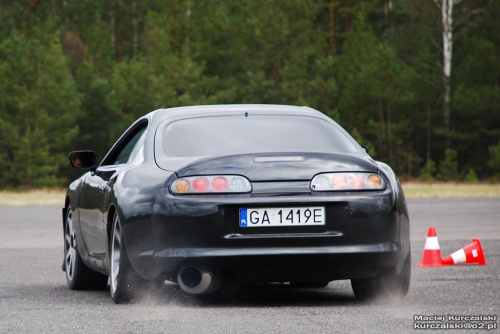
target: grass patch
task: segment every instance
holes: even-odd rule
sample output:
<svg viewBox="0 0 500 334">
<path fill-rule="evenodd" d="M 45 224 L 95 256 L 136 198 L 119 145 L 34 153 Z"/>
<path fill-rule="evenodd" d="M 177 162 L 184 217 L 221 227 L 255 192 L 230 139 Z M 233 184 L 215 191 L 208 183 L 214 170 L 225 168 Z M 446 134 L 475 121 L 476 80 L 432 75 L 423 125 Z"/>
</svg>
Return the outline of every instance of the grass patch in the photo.
<svg viewBox="0 0 500 334">
<path fill-rule="evenodd" d="M 55 189 L 47 189 L 24 191 L 0 191 L 0 206 L 16 206 L 39 205 L 58 205 L 63 206 L 65 201 L 65 197 L 66 189 L 59 188 Z"/>
<path fill-rule="evenodd" d="M 441 182 L 431 183 L 405 182 L 402 185 L 406 198 L 450 198 L 483 197 L 500 197 L 500 184 L 478 183 L 480 184 L 454 183 L 439 183 Z"/>
</svg>

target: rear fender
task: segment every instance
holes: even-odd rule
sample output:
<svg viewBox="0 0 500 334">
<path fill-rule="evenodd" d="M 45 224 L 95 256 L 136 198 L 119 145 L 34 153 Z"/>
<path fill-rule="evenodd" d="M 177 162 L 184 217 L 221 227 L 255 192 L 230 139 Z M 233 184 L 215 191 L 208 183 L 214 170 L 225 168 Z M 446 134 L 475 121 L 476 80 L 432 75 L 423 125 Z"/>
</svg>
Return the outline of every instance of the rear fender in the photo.
<svg viewBox="0 0 500 334">
<path fill-rule="evenodd" d="M 380 169 L 383 173 L 388 179 L 390 183 L 394 193 L 396 206 L 399 213 L 400 226 L 400 239 L 401 255 L 399 259 L 398 264 L 396 268 L 397 272 L 400 272 L 405 262 L 407 256 L 410 250 L 410 227 L 409 216 L 408 212 L 407 205 L 404 193 L 400 183 L 392 169 L 386 164 L 381 162 L 377 162 Z"/>
</svg>

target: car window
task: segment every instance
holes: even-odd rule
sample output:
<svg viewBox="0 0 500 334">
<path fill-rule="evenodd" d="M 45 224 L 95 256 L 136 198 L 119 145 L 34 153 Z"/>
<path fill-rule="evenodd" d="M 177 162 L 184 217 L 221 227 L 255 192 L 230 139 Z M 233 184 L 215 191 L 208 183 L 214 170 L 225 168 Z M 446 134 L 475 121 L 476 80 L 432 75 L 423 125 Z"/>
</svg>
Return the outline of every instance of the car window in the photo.
<svg viewBox="0 0 500 334">
<path fill-rule="evenodd" d="M 130 162 L 135 161 L 138 156 L 144 153 L 144 143 L 146 135 L 145 134 L 145 130 L 146 129 L 142 130 L 142 134 L 134 147 L 131 153 L 127 162 L 128 163 L 132 163 Z"/>
<path fill-rule="evenodd" d="M 216 156 L 234 154 L 277 152 L 314 152 L 337 153 L 352 153 L 358 150 L 350 139 L 338 128 L 332 124 L 319 118 L 302 116 L 281 116 L 259 115 L 250 117 L 228 116 L 195 118 L 176 121 L 167 126 L 163 139 L 165 155 L 173 157 L 208 156 Z"/>
<path fill-rule="evenodd" d="M 117 155 L 116 159 L 110 164 L 114 165 L 124 164 L 126 163 L 137 154 L 143 141 L 142 139 L 145 133 L 146 126 L 138 131 L 135 135 L 134 134 Z"/>
</svg>

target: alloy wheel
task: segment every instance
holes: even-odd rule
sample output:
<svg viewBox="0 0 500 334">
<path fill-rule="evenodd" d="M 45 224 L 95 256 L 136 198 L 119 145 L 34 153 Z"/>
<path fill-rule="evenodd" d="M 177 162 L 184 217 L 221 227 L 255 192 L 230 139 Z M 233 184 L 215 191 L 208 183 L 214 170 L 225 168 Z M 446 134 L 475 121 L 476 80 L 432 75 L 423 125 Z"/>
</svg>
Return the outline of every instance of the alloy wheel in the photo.
<svg viewBox="0 0 500 334">
<path fill-rule="evenodd" d="M 110 284 L 111 292 L 113 295 L 116 291 L 118 283 L 118 277 L 120 269 L 121 245 L 121 227 L 120 222 L 118 216 L 116 216 L 113 230 L 111 250 L 111 267 Z"/>
<path fill-rule="evenodd" d="M 69 281 L 73 280 L 75 270 L 76 262 L 76 255 L 77 251 L 76 246 L 76 240 L 73 222 L 72 219 L 72 213 L 70 210 L 67 215 L 65 233 L 65 259 L 66 275 Z"/>
</svg>

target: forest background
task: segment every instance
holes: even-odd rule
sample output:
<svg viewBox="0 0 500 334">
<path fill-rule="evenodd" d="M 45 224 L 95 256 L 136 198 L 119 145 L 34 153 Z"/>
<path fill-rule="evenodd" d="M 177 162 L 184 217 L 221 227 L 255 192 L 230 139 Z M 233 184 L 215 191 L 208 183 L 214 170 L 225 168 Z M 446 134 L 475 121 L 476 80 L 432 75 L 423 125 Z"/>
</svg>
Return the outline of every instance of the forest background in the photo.
<svg viewBox="0 0 500 334">
<path fill-rule="evenodd" d="M 16 0 L 0 0 L 0 189 L 38 188 L 64 185 L 80 173 L 69 168 L 66 153 L 79 149 L 93 149 L 101 159 L 121 134 L 136 118 L 158 108 L 201 104 L 262 103 L 305 105 L 318 109 L 333 118 L 369 149 L 371 157 L 390 164 L 402 179 L 411 179 L 476 182 L 480 180 L 495 181 L 500 180 L 500 0 L 163 0 Z"/>
</svg>

